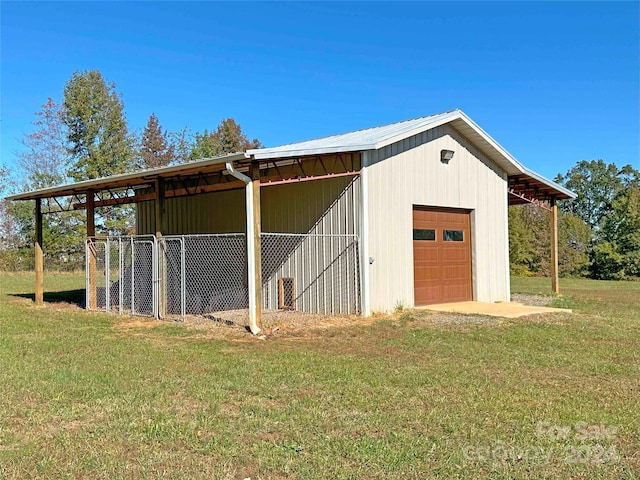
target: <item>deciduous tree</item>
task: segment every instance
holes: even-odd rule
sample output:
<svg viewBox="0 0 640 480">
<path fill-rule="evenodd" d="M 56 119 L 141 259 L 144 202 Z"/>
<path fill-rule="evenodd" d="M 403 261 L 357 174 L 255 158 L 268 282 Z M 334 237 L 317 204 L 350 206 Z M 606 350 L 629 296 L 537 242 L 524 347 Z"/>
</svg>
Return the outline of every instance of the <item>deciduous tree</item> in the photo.
<svg viewBox="0 0 640 480">
<path fill-rule="evenodd" d="M 135 168 L 134 159 L 133 137 L 129 134 L 121 95 L 116 91 L 114 83 L 105 81 L 99 70 L 76 71 L 65 85 L 63 106 L 69 149 L 73 163 L 70 170 L 70 175 L 74 181 L 79 181 L 125 173 Z M 98 209 L 101 219 L 95 224 L 98 229 L 110 234 L 126 234 L 133 230 L 134 217 L 132 206 L 116 206 Z"/>
<path fill-rule="evenodd" d="M 67 148 L 66 129 L 63 119 L 64 115 L 61 105 L 48 98 L 36 115 L 32 131 L 24 134 L 21 143 L 23 147 L 17 154 L 22 175 L 22 181 L 18 190 L 31 190 L 44 188 L 66 183 L 69 178 L 70 156 Z M 50 199 L 44 199 L 47 208 L 57 209 L 60 205 L 69 211 L 43 216 L 43 237 L 45 248 L 45 263 L 48 268 L 78 268 L 82 265 L 84 226 L 80 212 L 73 212 L 71 206 L 71 199 L 60 199 L 57 203 Z M 13 257 L 17 265 L 29 265 L 33 256 L 28 249 L 32 245 L 34 226 L 34 201 L 13 203 L 6 208 L 12 219 L 12 249 L 16 253 Z"/>
<path fill-rule="evenodd" d="M 550 212 L 534 205 L 509 206 L 509 234 L 510 264 L 512 275 L 550 275 Z M 590 229 L 583 220 L 570 213 L 560 212 L 558 223 L 558 240 L 559 272 L 561 276 L 582 276 L 588 274 L 590 262 L 590 246 L 591 233 Z"/>
<path fill-rule="evenodd" d="M 640 173 L 629 164 L 619 168 L 613 163 L 607 164 L 602 160 L 581 161 L 564 175 L 558 175 L 556 180 L 578 194 L 578 198 L 570 202 L 563 202 L 562 207 L 564 211 L 572 213 L 581 218 L 593 228 L 590 248 L 590 277 L 604 279 L 617 279 L 640 276 L 640 220 Z"/>
<path fill-rule="evenodd" d="M 612 212 L 604 218 L 602 241 L 594 247 L 594 263 L 593 274 L 594 278 L 611 279 L 623 279 L 633 277 L 640 277 L 640 185 L 631 185 L 628 189 L 620 192 L 612 203 Z"/>
<path fill-rule="evenodd" d="M 196 133 L 195 140 L 190 156 L 191 160 L 213 157 L 238 152 L 242 152 L 252 148 L 259 148 L 262 146 L 258 139 L 249 140 L 239 124 L 232 118 L 228 118 L 221 121 L 215 132 L 209 133 L 207 129 L 200 133 Z"/>
<path fill-rule="evenodd" d="M 23 148 L 17 152 L 20 167 L 24 173 L 25 189 L 38 189 L 61 184 L 67 180 L 70 158 L 67 149 L 65 127 L 63 121 L 63 111 L 61 106 L 49 97 L 36 114 L 36 119 L 33 123 L 34 131 L 25 134 L 20 141 Z"/>
<path fill-rule="evenodd" d="M 619 192 L 638 182 L 640 173 L 630 165 L 626 165 L 619 169 L 614 163 L 608 164 L 601 160 L 580 161 L 565 174 L 559 174 L 555 180 L 578 195 L 578 199 L 568 202 L 564 202 L 560 205 L 562 210 L 573 214 L 583 219 L 592 229 L 595 235 L 599 235 L 604 219 L 612 211 L 612 204 Z"/>
<path fill-rule="evenodd" d="M 70 173 L 73 180 L 79 181 L 123 173 L 131 170 L 134 165 L 133 139 L 129 134 L 121 96 L 116 92 L 114 83 L 105 81 L 99 70 L 76 71 L 64 87 L 64 121 L 68 130 L 69 149 L 73 162 Z"/>
</svg>

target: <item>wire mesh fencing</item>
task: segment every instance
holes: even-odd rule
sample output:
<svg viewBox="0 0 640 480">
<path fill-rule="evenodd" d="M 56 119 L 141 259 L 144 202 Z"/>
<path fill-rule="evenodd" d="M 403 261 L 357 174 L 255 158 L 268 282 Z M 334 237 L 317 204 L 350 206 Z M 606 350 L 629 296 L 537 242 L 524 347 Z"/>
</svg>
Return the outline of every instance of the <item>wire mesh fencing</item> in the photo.
<svg viewBox="0 0 640 480">
<path fill-rule="evenodd" d="M 189 315 L 247 325 L 249 303 L 247 283 L 246 238 L 243 233 L 180 235 L 167 236 L 157 239 L 153 236 L 140 236 L 93 238 L 87 240 L 86 259 L 87 308 L 122 314 L 143 315 L 184 321 Z M 360 314 L 361 304 L 358 237 L 354 235 L 329 235 L 274 233 L 263 233 L 261 237 L 262 299 L 265 316 L 280 312 L 299 312 L 319 315 Z"/>
<path fill-rule="evenodd" d="M 261 237 L 263 309 L 268 310 L 290 310 L 323 315 L 350 314 L 359 314 L 361 310 L 360 301 L 360 287 L 358 237 L 354 235 L 338 235 L 263 233 Z"/>
<path fill-rule="evenodd" d="M 87 239 L 86 250 L 86 307 L 91 310 L 102 310 L 113 313 L 149 316 L 157 316 L 157 290 L 159 281 L 157 271 L 157 243 L 154 236 L 123 236 L 121 237 L 92 237 Z"/>
<path fill-rule="evenodd" d="M 246 243 L 244 234 L 233 233 L 231 234 L 216 234 L 165 236 L 159 240 L 161 281 L 160 316 L 167 318 L 176 318 L 183 319 L 187 315 L 209 316 L 223 312 L 232 312 L 246 317 L 248 306 L 248 294 L 246 276 Z"/>
</svg>

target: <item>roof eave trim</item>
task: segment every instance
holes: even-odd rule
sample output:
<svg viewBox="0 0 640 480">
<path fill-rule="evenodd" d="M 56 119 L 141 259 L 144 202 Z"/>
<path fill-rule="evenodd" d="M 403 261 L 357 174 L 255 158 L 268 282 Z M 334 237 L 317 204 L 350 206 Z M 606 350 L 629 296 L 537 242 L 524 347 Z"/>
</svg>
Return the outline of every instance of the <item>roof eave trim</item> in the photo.
<svg viewBox="0 0 640 480">
<path fill-rule="evenodd" d="M 489 135 L 460 109 L 453 111 L 434 122 L 411 130 L 378 142 L 374 148 L 378 149 L 382 148 L 415 135 L 452 122 L 456 120 L 462 120 L 471 128 L 514 168 L 516 173 L 523 173 L 525 167 L 521 164 L 505 149 Z M 507 172 L 512 175 L 514 172 Z"/>
<path fill-rule="evenodd" d="M 575 199 L 579 196 L 577 194 L 560 185 L 553 181 L 548 179 L 537 173 L 523 166 L 524 171 L 522 173 L 531 177 L 567 196 L 571 199 Z"/>
</svg>

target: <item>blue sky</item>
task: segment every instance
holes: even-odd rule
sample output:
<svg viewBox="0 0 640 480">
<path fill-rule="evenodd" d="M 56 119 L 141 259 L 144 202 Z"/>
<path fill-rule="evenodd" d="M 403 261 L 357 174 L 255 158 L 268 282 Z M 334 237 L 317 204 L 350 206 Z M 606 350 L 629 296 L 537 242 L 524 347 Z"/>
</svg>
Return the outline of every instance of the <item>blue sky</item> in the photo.
<svg viewBox="0 0 640 480">
<path fill-rule="evenodd" d="M 579 160 L 600 158 L 621 165 L 630 163 L 639 169 L 639 2 L 501 2 L 319 3 L 113 2 L 1 2 L 1 161 L 13 167 L 19 138 L 31 129 L 35 113 L 49 96 L 60 102 L 64 85 L 75 70 L 100 69 L 107 80 L 113 81 L 123 97 L 130 128 L 140 130 L 153 111 L 166 129 L 177 130 L 187 126 L 194 132 L 214 128 L 224 117 L 235 117 L 247 134 L 270 146 L 363 128 L 460 108 L 524 164 L 549 178 L 565 172 Z"/>
</svg>

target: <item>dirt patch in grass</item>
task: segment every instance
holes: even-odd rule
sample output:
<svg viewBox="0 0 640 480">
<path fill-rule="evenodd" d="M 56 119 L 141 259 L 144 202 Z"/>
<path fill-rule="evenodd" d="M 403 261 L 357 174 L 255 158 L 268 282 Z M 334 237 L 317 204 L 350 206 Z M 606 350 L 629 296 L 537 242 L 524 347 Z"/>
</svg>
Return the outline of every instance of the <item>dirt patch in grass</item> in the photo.
<svg viewBox="0 0 640 480">
<path fill-rule="evenodd" d="M 495 317 L 417 310 L 404 310 L 390 314 L 379 314 L 368 317 L 354 315 L 332 316 L 313 315 L 297 312 L 285 312 L 275 316 L 265 315 L 263 322 L 263 332 L 257 336 L 251 335 L 247 326 L 240 322 L 210 320 L 206 317 L 187 316 L 184 322 L 169 322 L 149 320 L 140 322 L 140 326 L 148 328 L 158 325 L 174 325 L 184 328 L 185 333 L 191 333 L 190 338 L 216 339 L 229 340 L 235 343 L 251 343 L 271 339 L 280 339 L 290 341 L 312 341 L 320 339 L 329 339 L 345 335 L 347 330 L 357 332 L 357 336 L 364 338 L 371 327 L 378 325 L 401 325 L 405 328 L 414 329 L 430 326 L 435 328 L 448 325 L 457 326 L 468 325 L 491 326 L 501 324 L 504 320 Z M 137 327 L 138 323 L 134 321 L 126 321 L 120 328 L 124 329 Z"/>
</svg>

